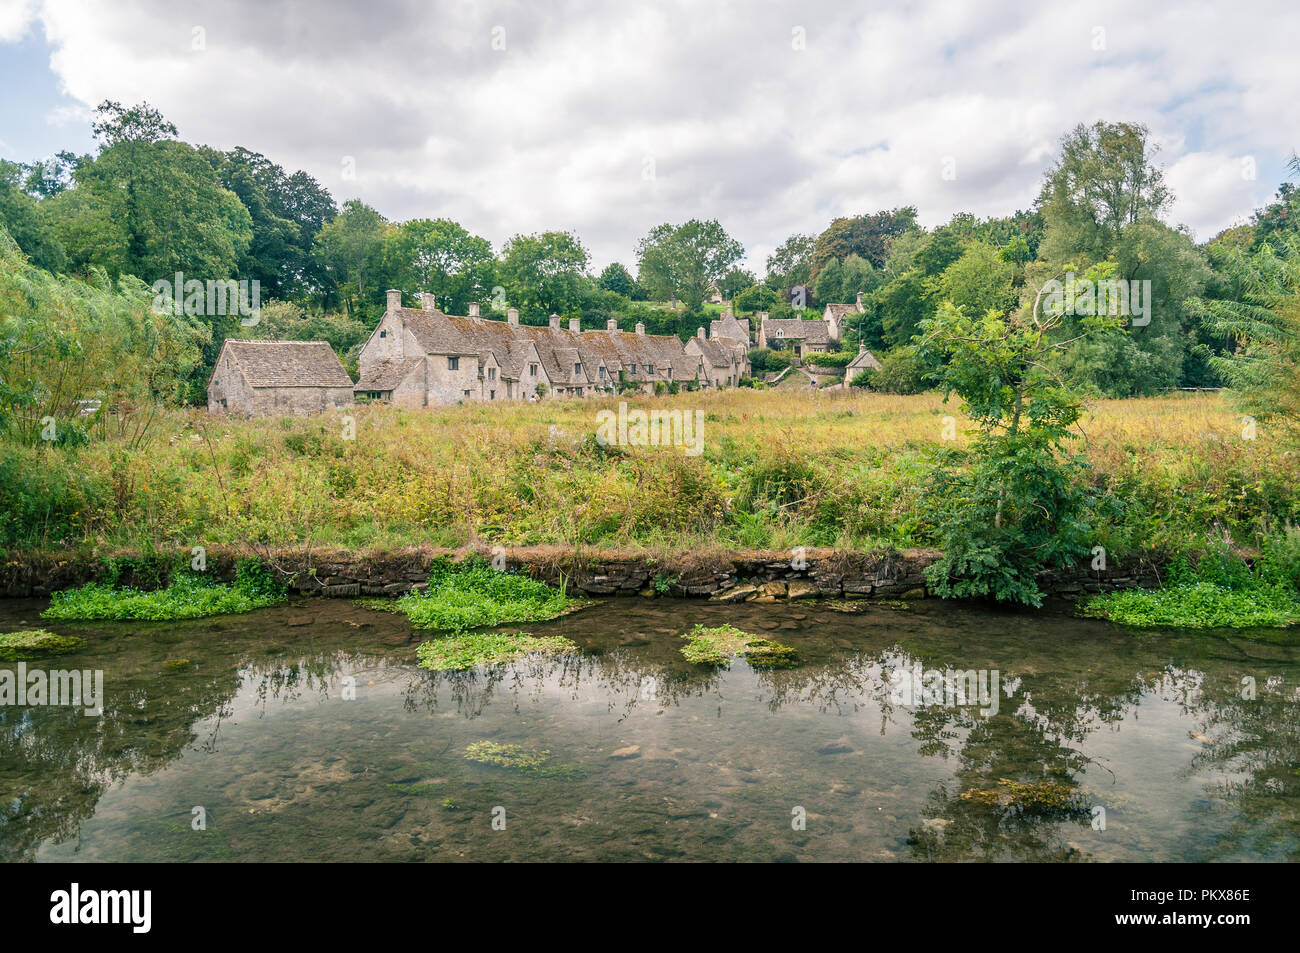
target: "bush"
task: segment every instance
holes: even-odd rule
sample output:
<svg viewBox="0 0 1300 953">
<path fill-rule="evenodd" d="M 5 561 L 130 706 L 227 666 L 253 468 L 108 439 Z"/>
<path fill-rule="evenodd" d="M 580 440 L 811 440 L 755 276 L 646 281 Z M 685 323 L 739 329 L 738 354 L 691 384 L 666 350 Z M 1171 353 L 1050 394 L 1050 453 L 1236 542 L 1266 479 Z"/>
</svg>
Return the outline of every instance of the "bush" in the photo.
<svg viewBox="0 0 1300 953">
<path fill-rule="evenodd" d="M 815 353 L 805 354 L 803 358 L 805 364 L 812 364 L 829 367 L 844 368 L 858 355 L 855 353 Z"/>
<path fill-rule="evenodd" d="M 930 385 L 927 368 L 918 356 L 914 348 L 908 346 L 895 349 L 881 358 L 881 368 L 873 374 L 866 386 L 877 392 L 906 395 L 920 393 L 926 390 Z"/>
</svg>

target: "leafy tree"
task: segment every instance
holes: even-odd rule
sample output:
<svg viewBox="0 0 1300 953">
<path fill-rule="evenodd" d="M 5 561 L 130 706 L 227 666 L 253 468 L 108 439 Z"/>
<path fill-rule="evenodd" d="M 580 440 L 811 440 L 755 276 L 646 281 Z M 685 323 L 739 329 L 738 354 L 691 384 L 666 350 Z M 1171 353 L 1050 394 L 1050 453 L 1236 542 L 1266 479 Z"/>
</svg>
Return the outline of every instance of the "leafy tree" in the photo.
<svg viewBox="0 0 1300 953">
<path fill-rule="evenodd" d="M 18 164 L 0 160 L 0 222 L 20 248 L 36 266 L 52 271 L 60 271 L 65 267 L 66 257 L 64 249 L 48 219 L 48 209 L 24 190 L 25 169 Z"/>
<path fill-rule="evenodd" d="M 302 296 L 321 291 L 324 276 L 311 254 L 314 241 L 320 230 L 338 213 L 333 198 L 321 184 L 305 172 L 286 173 L 285 169 L 262 155 L 240 147 L 224 154 L 204 146 L 200 151 L 212 166 L 223 186 L 236 194 L 249 212 L 252 224 L 252 239 L 239 267 L 241 276 L 258 280 L 263 294 L 269 297 Z"/>
<path fill-rule="evenodd" d="M 1160 169 L 1153 164 L 1155 149 L 1149 142 L 1149 131 L 1142 124 L 1098 122 L 1091 126 L 1080 125 L 1062 139 L 1061 154 L 1047 174 L 1038 200 L 1048 227 L 1047 248 L 1040 253 L 1050 261 L 1067 259 L 1082 253 L 1094 260 L 1104 259 L 1117 242 L 1123 229 L 1145 218 L 1158 218 L 1172 200 Z"/>
<path fill-rule="evenodd" d="M 815 283 L 822 269 L 832 260 L 843 260 L 853 253 L 865 259 L 876 268 L 884 267 L 893 240 L 916 227 L 916 208 L 907 207 L 848 218 L 836 218 L 816 239 L 812 255 L 810 280 Z"/>
<path fill-rule="evenodd" d="M 811 286 L 813 254 L 816 243 L 816 236 L 796 233 L 787 238 L 766 260 L 766 271 L 765 284 L 779 291 L 784 291 L 796 286 Z"/>
<path fill-rule="evenodd" d="M 390 228 L 386 220 L 374 209 L 357 199 L 346 201 L 340 214 L 322 229 L 312 251 L 325 278 L 328 297 L 333 297 L 342 304 L 349 315 L 355 315 L 368 304 L 377 302 L 384 289 L 378 286 L 378 278 L 382 275 L 385 241 Z"/>
<path fill-rule="evenodd" d="M 533 235 L 518 235 L 509 240 L 504 248 L 501 264 L 502 281 L 508 298 L 521 312 L 534 318 L 543 318 L 552 313 L 565 314 L 581 307 L 585 288 L 590 283 L 585 274 L 588 263 L 588 252 L 575 234 L 551 231 Z"/>
<path fill-rule="evenodd" d="M 947 267 L 930 285 L 930 296 L 935 300 L 949 302 L 971 314 L 981 314 L 991 310 L 1005 312 L 1013 309 L 1017 303 L 1018 296 L 1013 286 L 1014 267 L 1002 259 L 997 249 L 983 242 L 974 242 L 969 245 L 959 258 Z"/>
<path fill-rule="evenodd" d="M 403 290 L 432 292 L 446 313 L 464 314 L 470 301 L 481 301 L 489 296 L 494 277 L 495 261 L 490 242 L 482 237 L 472 235 L 459 224 L 449 220 L 415 219 L 402 224 L 390 232 L 387 240 L 392 272 Z"/>
<path fill-rule="evenodd" d="M 733 300 L 735 296 L 748 288 L 757 286 L 757 279 L 752 273 L 738 267 L 731 267 L 717 284 L 723 300 Z"/>
<path fill-rule="evenodd" d="M 621 263 L 611 262 L 602 272 L 598 280 L 599 287 L 631 299 L 636 291 L 636 284 L 631 275 Z"/>
<path fill-rule="evenodd" d="M 1239 248 L 1228 252 L 1225 268 L 1241 290 L 1239 300 L 1198 299 L 1191 304 L 1213 332 L 1236 343 L 1233 351 L 1214 358 L 1213 365 L 1227 383 L 1238 406 L 1245 413 L 1277 429 L 1294 445 L 1300 437 L 1300 236 L 1277 233 L 1251 254 Z"/>
<path fill-rule="evenodd" d="M 729 236 L 719 222 L 691 220 L 679 226 L 665 224 L 655 227 L 637 246 L 639 280 L 652 294 L 669 299 L 681 299 L 689 310 L 697 310 L 701 307 L 711 282 L 720 282 L 729 268 L 744 255 L 743 246 Z"/>
<path fill-rule="evenodd" d="M 784 303 L 779 293 L 766 285 L 752 285 L 735 296 L 732 300 L 733 311 L 737 314 L 745 315 L 763 311 L 773 312 L 779 310 Z"/>
<path fill-rule="evenodd" d="M 944 597 L 989 597 L 1039 606 L 1044 598 L 1035 577 L 1043 570 L 1069 568 L 1087 553 L 1085 459 L 1067 449 L 1083 407 L 1081 395 L 1050 369 L 1053 355 L 1071 344 L 1053 339 L 1062 317 L 1047 312 L 1036 298 L 1032 307 L 1007 315 L 993 310 L 974 317 L 946 301 L 924 324 L 919 353 L 948 397 L 955 392 L 962 400 L 962 411 L 976 423 L 965 468 L 945 467 L 934 493 L 942 558 L 926 571 L 931 585 Z M 1091 324 L 1100 326 L 1113 319 L 1097 318 Z"/>
</svg>

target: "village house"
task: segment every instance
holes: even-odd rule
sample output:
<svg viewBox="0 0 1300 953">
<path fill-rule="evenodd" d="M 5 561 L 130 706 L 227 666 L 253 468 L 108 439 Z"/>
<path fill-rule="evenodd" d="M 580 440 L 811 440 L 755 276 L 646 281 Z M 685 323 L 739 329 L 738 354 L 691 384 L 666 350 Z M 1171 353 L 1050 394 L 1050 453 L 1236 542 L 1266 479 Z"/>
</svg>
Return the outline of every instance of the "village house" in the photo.
<svg viewBox="0 0 1300 953">
<path fill-rule="evenodd" d="M 865 313 L 864 298 L 864 293 L 859 291 L 856 296 L 856 304 L 841 304 L 835 303 L 827 304 L 823 314 L 823 320 L 830 324 L 834 324 L 838 332 L 837 337 L 842 337 L 844 332 L 848 330 L 848 320 L 852 317 Z"/>
<path fill-rule="evenodd" d="M 697 345 L 687 349 L 675 335 L 648 335 L 640 322 L 633 332 L 621 331 L 612 318 L 604 329 L 582 330 L 578 319 L 570 318 L 566 328 L 556 314 L 543 326 L 521 325 L 517 309 L 508 309 L 506 321 L 483 318 L 478 304 L 470 303 L 468 316 L 448 315 L 436 308 L 432 295 L 421 294 L 421 309 L 404 308 L 400 291 L 389 290 L 386 312 L 359 354 L 360 378 L 355 387 L 356 395 L 410 407 L 446 405 L 462 401 L 530 400 L 559 396 L 582 397 L 627 391 L 654 393 L 657 385 L 695 387 L 729 386 L 718 381 L 739 380 L 729 357 L 724 368 L 714 362 L 718 355 Z"/>
<path fill-rule="evenodd" d="M 850 386 L 856 376 L 866 370 L 880 370 L 882 366 L 879 361 L 866 347 L 865 342 L 859 342 L 859 354 L 845 367 L 844 381 L 845 387 Z"/>
<path fill-rule="evenodd" d="M 222 346 L 208 384 L 208 410 L 212 413 L 255 417 L 277 415 L 309 415 L 351 405 L 353 401 L 353 383 L 329 343 L 322 341 L 307 342 L 227 339 Z"/>
<path fill-rule="evenodd" d="M 759 312 L 758 347 L 792 351 L 797 358 L 808 353 L 823 353 L 836 350 L 841 332 L 839 321 L 829 317 L 807 320 L 799 318 L 773 319 L 768 317 L 766 312 Z"/>
</svg>

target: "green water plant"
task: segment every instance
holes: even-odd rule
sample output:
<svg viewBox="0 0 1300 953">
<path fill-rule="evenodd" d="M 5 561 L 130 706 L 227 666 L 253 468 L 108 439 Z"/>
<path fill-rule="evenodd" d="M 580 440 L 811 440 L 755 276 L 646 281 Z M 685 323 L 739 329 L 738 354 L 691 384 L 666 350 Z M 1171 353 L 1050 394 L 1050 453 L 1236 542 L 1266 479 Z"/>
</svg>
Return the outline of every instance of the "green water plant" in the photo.
<svg viewBox="0 0 1300 953">
<path fill-rule="evenodd" d="M 42 617 L 54 620 L 131 620 L 164 621 L 243 613 L 273 605 L 284 600 L 286 587 L 258 560 L 249 559 L 238 562 L 235 581 L 229 585 L 217 583 L 209 575 L 183 571 L 175 572 L 166 588 L 149 591 L 103 583 L 88 583 L 79 588 L 54 593 Z"/>
<path fill-rule="evenodd" d="M 420 667 L 433 671 L 463 671 L 485 665 L 502 664 L 527 655 L 557 655 L 576 650 L 575 642 L 560 636 L 539 637 L 526 633 L 492 633 L 488 632 L 453 635 L 424 642 L 416 649 Z"/>
<path fill-rule="evenodd" d="M 1025 782 L 1001 777 L 995 787 L 970 789 L 959 795 L 963 800 L 998 808 L 1007 812 L 1045 816 L 1075 816 L 1090 813 L 1091 800 L 1085 793 L 1060 782 L 1048 780 Z"/>
<path fill-rule="evenodd" d="M 734 658 L 742 657 L 754 668 L 789 668 L 798 664 L 798 656 L 792 647 L 752 635 L 727 624 L 710 628 L 697 624 L 691 632 L 682 637 L 688 642 L 681 650 L 682 655 L 692 664 L 716 667 L 728 667 Z"/>
<path fill-rule="evenodd" d="M 84 647 L 85 641 L 79 637 L 62 635 L 45 630 L 37 629 L 0 634 L 0 661 L 14 661 L 27 660 L 73 653 Z"/>
<path fill-rule="evenodd" d="M 1137 627 L 1215 628 L 1265 628 L 1286 627 L 1300 621 L 1300 594 L 1295 587 L 1294 562 L 1283 550 L 1285 543 L 1271 543 L 1251 566 L 1227 539 L 1212 540 L 1208 551 L 1195 560 L 1181 555 L 1170 564 L 1165 586 L 1159 589 L 1132 589 L 1104 593 L 1083 603 L 1078 613 L 1086 617 L 1103 618 L 1122 625 Z"/>
<path fill-rule="evenodd" d="M 406 594 L 397 601 L 396 609 L 406 615 L 414 627 L 457 632 L 507 623 L 546 621 L 582 608 L 587 603 L 569 598 L 566 593 L 519 573 L 493 569 L 488 561 L 477 557 L 458 563 L 440 556 L 431 565 L 427 589 Z"/>
</svg>

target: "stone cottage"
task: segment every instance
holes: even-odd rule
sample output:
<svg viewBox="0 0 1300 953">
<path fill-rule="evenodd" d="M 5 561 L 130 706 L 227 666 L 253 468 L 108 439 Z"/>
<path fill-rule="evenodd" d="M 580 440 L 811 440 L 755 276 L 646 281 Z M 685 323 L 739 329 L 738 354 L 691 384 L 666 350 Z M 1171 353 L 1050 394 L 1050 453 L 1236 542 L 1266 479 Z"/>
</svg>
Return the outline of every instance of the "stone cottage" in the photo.
<svg viewBox="0 0 1300 953">
<path fill-rule="evenodd" d="M 859 291 L 856 296 L 856 304 L 841 304 L 835 303 L 827 304 L 823 314 L 823 320 L 837 328 L 837 337 L 841 337 L 848 328 L 848 321 L 853 318 L 865 312 L 864 293 Z"/>
<path fill-rule="evenodd" d="M 851 385 L 854 378 L 866 370 L 881 370 L 881 364 L 867 348 L 864 342 L 859 342 L 859 354 L 845 367 L 844 378 L 844 383 L 846 387 Z"/>
<path fill-rule="evenodd" d="M 478 304 L 471 303 L 466 316 L 448 315 L 437 308 L 432 295 L 422 294 L 420 309 L 404 308 L 400 291 L 390 289 L 385 314 L 359 354 L 360 378 L 355 388 L 357 395 L 410 407 L 440 406 L 465 401 L 532 400 L 551 397 L 586 397 L 629 389 L 652 394 L 658 385 L 713 386 L 718 375 L 701 350 L 688 351 L 676 336 L 648 335 L 640 322 L 633 332 L 621 331 L 612 318 L 604 329 L 582 329 L 576 317 L 565 324 L 554 314 L 544 326 L 521 325 L 517 309 L 508 309 L 506 321 L 483 318 Z"/>
<path fill-rule="evenodd" d="M 836 350 L 840 336 L 840 327 L 838 321 L 827 318 L 806 320 L 800 318 L 784 319 L 767 318 L 766 313 L 761 313 L 758 329 L 758 347 L 765 348 L 791 350 L 797 358 L 803 354 L 830 352 Z"/>
<path fill-rule="evenodd" d="M 211 413 L 256 417 L 279 415 L 308 415 L 351 405 L 353 401 L 353 383 L 330 345 L 323 341 L 227 340 L 222 346 L 208 384 L 208 408 Z"/>
</svg>

